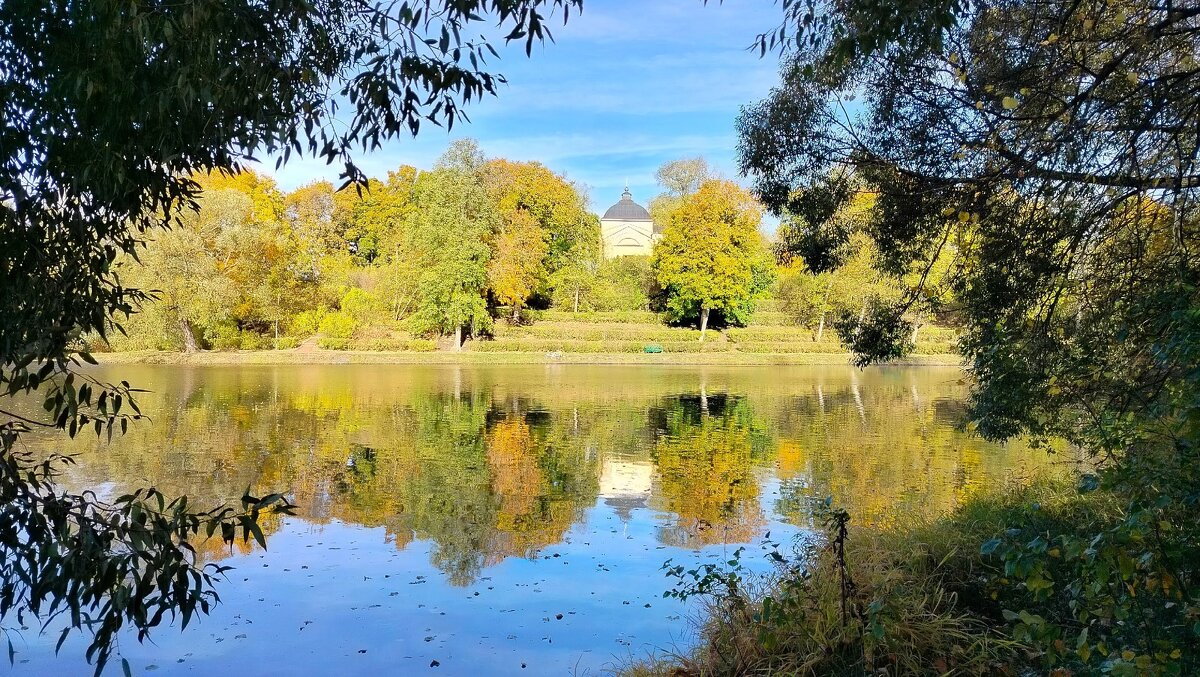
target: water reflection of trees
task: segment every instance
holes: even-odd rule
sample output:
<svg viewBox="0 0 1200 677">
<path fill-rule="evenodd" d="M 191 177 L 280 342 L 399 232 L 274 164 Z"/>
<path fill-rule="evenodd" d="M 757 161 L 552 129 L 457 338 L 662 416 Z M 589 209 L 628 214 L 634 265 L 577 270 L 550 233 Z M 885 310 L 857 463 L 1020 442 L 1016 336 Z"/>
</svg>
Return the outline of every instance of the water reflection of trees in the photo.
<svg viewBox="0 0 1200 677">
<path fill-rule="evenodd" d="M 788 415 L 777 428 L 776 473 L 782 483 L 775 509 L 796 524 L 810 524 L 814 502 L 830 497 L 851 511 L 856 523 L 885 525 L 900 519 L 928 518 L 949 511 L 981 487 L 1046 466 L 1046 454 L 1016 440 L 1004 446 L 988 443 L 956 429 L 966 388 L 960 383 L 943 383 L 932 389 L 911 379 L 865 389 L 854 380 L 834 385 L 816 383 L 810 392 L 793 397 Z"/>
<path fill-rule="evenodd" d="M 698 547 L 715 543 L 738 543 L 750 541 L 759 534 L 766 521 L 759 503 L 760 484 L 754 470 L 768 460 L 770 444 L 762 425 L 755 421 L 751 407 L 744 398 L 703 394 L 670 398 L 651 410 L 650 420 L 657 437 L 652 454 L 659 475 L 650 505 L 669 515 L 670 522 L 659 529 L 658 538 L 667 545 Z"/>
<path fill-rule="evenodd" d="M 153 425 L 136 426 L 110 450 L 85 455 L 73 479 L 81 484 L 121 489 L 149 484 L 202 504 L 237 499 L 248 486 L 257 491 L 290 489 L 304 519 L 319 525 L 335 520 L 381 529 L 401 549 L 416 539 L 429 540 L 433 563 L 457 584 L 470 583 L 485 567 L 509 557 L 529 557 L 558 542 L 600 498 L 625 519 L 640 507 L 659 511 L 658 539 L 665 544 L 690 547 L 755 540 L 765 525 L 763 484 L 773 473 L 781 479 L 780 496 L 770 506 L 799 524 L 809 521 L 809 498 L 833 494 L 867 522 L 898 510 L 926 514 L 949 508 L 974 486 L 1004 475 L 1017 459 L 1034 456 L 1016 448 L 1000 449 L 967 439 L 946 423 L 961 387 L 883 372 L 865 385 L 842 370 L 829 379 L 701 383 L 700 394 L 664 395 L 664 389 L 687 391 L 675 373 L 667 385 L 641 382 L 548 388 L 520 387 L 511 379 L 444 371 L 403 371 L 406 381 L 299 368 L 292 372 L 184 371 L 143 398 L 143 408 L 154 413 Z M 229 551 L 214 544 L 207 556 L 218 557 Z M 602 474 L 608 482 L 629 486 L 600 487 Z"/>
</svg>

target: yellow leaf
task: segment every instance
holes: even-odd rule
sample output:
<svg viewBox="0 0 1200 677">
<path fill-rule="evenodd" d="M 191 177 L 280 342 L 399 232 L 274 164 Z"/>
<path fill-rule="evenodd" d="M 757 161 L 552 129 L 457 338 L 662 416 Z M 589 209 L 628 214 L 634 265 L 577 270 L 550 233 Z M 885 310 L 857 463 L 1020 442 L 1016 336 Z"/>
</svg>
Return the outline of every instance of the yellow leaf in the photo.
<svg viewBox="0 0 1200 677">
<path fill-rule="evenodd" d="M 1007 96 L 1003 98 L 1002 103 L 1003 107 L 1007 110 L 1011 110 L 1016 108 L 1018 104 L 1017 99 L 1011 96 Z"/>
</svg>

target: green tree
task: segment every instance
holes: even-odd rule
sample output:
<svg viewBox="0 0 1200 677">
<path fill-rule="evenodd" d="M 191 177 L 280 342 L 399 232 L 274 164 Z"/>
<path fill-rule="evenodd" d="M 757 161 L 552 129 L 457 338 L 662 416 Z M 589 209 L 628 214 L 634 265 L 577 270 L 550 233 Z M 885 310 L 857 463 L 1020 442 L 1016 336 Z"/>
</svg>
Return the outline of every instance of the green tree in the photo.
<svg viewBox="0 0 1200 677">
<path fill-rule="evenodd" d="M 987 546 L 987 554 L 1001 553 L 1017 588 L 1005 603 L 1040 610 L 1037 632 L 1019 617 L 1012 628 L 1037 646 L 1045 667 L 1091 672 L 1186 674 L 1197 666 L 1193 617 L 1200 613 L 1196 496 L 1200 485 L 1200 378 L 1196 370 L 1200 305 L 1196 205 L 1200 180 L 1196 151 L 1200 114 L 1190 93 L 1200 84 L 1196 60 L 1200 29 L 1195 8 L 1151 3 L 987 1 L 970 5 L 931 0 L 897 11 L 893 3 L 849 2 L 816 17 L 795 3 L 782 30 L 760 40 L 765 49 L 776 39 L 805 48 L 789 55 L 780 86 L 740 118 L 742 169 L 755 175 L 758 195 L 778 213 L 808 213 L 805 229 L 818 236 L 851 193 L 839 186 L 838 173 L 849 167 L 879 198 L 865 229 L 878 246 L 880 268 L 909 284 L 902 298 L 878 305 L 860 326 L 839 326 L 864 362 L 902 354 L 913 312 L 948 304 L 964 327 L 960 347 L 968 359 L 975 387 L 969 414 L 988 437 L 1061 436 L 1092 453 L 1107 492 L 1124 506 L 1120 519 L 1063 525 L 1031 534 L 1022 523 Z M 870 92 L 849 117 L 847 101 Z M 1104 647 L 1128 647 L 1115 655 Z"/>
<path fill-rule="evenodd" d="M 754 301 L 769 287 L 772 267 L 766 256 L 766 249 L 759 227 L 761 212 L 755 201 L 746 191 L 729 181 L 708 180 L 671 212 L 662 237 L 655 245 L 652 265 L 656 279 L 665 291 L 668 317 L 676 321 L 698 320 L 703 342 L 711 313 L 714 309 L 725 318 L 736 321 L 752 311 Z"/>
<path fill-rule="evenodd" d="M 580 1 L 486 0 L 453 3 L 406 1 L 383 5 L 342 2 L 284 3 L 204 2 L 171 5 L 5 2 L 0 13 L 0 99 L 5 102 L 0 135 L 0 363 L 0 390 L 9 395 L 38 391 L 46 400 L 45 420 L 4 410 L 0 426 L 0 493 L 7 497 L 0 542 L 4 562 L 0 615 L 68 609 L 71 627 L 88 629 L 94 638 L 88 654 L 101 670 L 111 654 L 114 634 L 128 622 L 144 636 L 165 618 L 181 612 L 184 624 L 212 603 L 212 575 L 191 559 L 191 543 L 216 530 L 231 539 L 234 526 L 261 540 L 258 513 L 279 506 L 279 497 L 248 498 L 243 508 L 198 513 L 183 501 L 158 503 L 158 492 L 138 492 L 116 504 L 61 490 L 54 481 L 62 459 L 45 462 L 22 455 L 17 439 L 32 426 L 48 425 L 75 434 L 79 429 L 120 430 L 134 417 L 128 384 L 101 384 L 74 373 L 81 360 L 77 339 L 88 332 L 106 336 L 147 298 L 145 292 L 125 285 L 115 261 L 134 254 L 146 233 L 176 222 L 198 195 L 197 172 L 235 169 L 254 156 L 275 155 L 284 162 L 303 151 L 343 166 L 348 181 L 362 180 L 351 153 L 418 130 L 424 120 L 449 124 L 463 117 L 462 104 L 496 91 L 503 78 L 485 65 L 493 50 L 486 37 L 469 42 L 461 37 L 483 21 L 496 24 L 505 40 L 523 40 L 527 53 L 548 34 L 544 20 L 578 10 Z"/>
<path fill-rule="evenodd" d="M 414 327 L 419 331 L 453 335 L 455 351 L 461 348 L 464 326 L 472 333 L 490 328 L 491 320 L 485 295 L 488 288 L 488 266 L 492 253 L 486 241 L 496 226 L 497 214 L 487 194 L 483 181 L 484 158 L 473 140 L 462 140 L 454 143 L 439 160 L 434 170 L 420 175 L 414 190 L 417 205 L 410 230 L 414 251 L 420 263 Z"/>
<path fill-rule="evenodd" d="M 197 329 L 214 326 L 229 319 L 238 294 L 234 281 L 226 274 L 232 256 L 237 253 L 226 248 L 235 241 L 227 234 L 241 228 L 251 217 L 253 206 L 249 196 L 234 190 L 225 189 L 206 193 L 200 201 L 200 209 L 176 228 L 161 233 L 149 244 L 140 261 L 127 261 L 132 281 L 161 293 L 158 301 L 176 326 L 185 351 L 194 352 L 198 350 Z"/>
</svg>

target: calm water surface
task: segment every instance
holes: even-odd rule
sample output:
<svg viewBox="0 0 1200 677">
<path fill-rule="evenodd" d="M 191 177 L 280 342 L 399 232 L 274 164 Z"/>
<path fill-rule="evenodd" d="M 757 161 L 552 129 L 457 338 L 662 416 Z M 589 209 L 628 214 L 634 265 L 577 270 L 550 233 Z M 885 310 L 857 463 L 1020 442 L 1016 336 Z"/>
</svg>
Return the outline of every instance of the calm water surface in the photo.
<svg viewBox="0 0 1200 677">
<path fill-rule="evenodd" d="M 65 449 L 84 452 L 68 483 L 113 496 L 146 484 L 204 505 L 236 500 L 244 489 L 291 492 L 299 515 L 265 524 L 269 549 L 208 543 L 204 557 L 234 567 L 215 612 L 187 629 L 162 628 L 143 646 L 127 635 L 120 648 L 138 673 L 203 675 L 398 674 L 599 674 L 652 650 L 690 647 L 695 606 L 664 599 L 663 560 L 692 563 L 720 560 L 747 543 L 746 565 L 764 570 L 762 536 L 804 544 L 812 533 L 812 502 L 829 495 L 853 512 L 855 523 L 879 523 L 944 513 L 975 489 L 1045 465 L 1045 453 L 1019 445 L 993 446 L 955 430 L 965 394 L 959 370 L 947 368 L 707 367 L 334 365 L 261 367 L 120 366 L 101 373 L 153 390 L 140 399 L 151 420 L 109 445 L 89 438 Z M 88 674 L 81 641 L 72 640 L 54 657 L 55 631 L 41 638 L 31 629 L 18 638 L 15 675 Z M 60 449 L 58 437 L 32 442 Z"/>
</svg>

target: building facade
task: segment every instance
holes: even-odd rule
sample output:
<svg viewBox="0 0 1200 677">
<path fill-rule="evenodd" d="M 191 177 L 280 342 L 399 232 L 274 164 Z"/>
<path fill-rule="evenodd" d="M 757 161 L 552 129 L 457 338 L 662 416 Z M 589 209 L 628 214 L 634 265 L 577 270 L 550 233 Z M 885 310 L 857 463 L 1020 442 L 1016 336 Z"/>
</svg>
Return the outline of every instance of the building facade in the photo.
<svg viewBox="0 0 1200 677">
<path fill-rule="evenodd" d="M 655 225 L 648 211 L 641 205 L 633 201 L 631 194 L 627 187 L 618 202 L 610 207 L 601 218 L 601 231 L 604 257 L 609 258 L 631 255 L 640 255 L 649 256 L 652 252 L 654 242 L 661 236 L 661 229 Z"/>
</svg>

